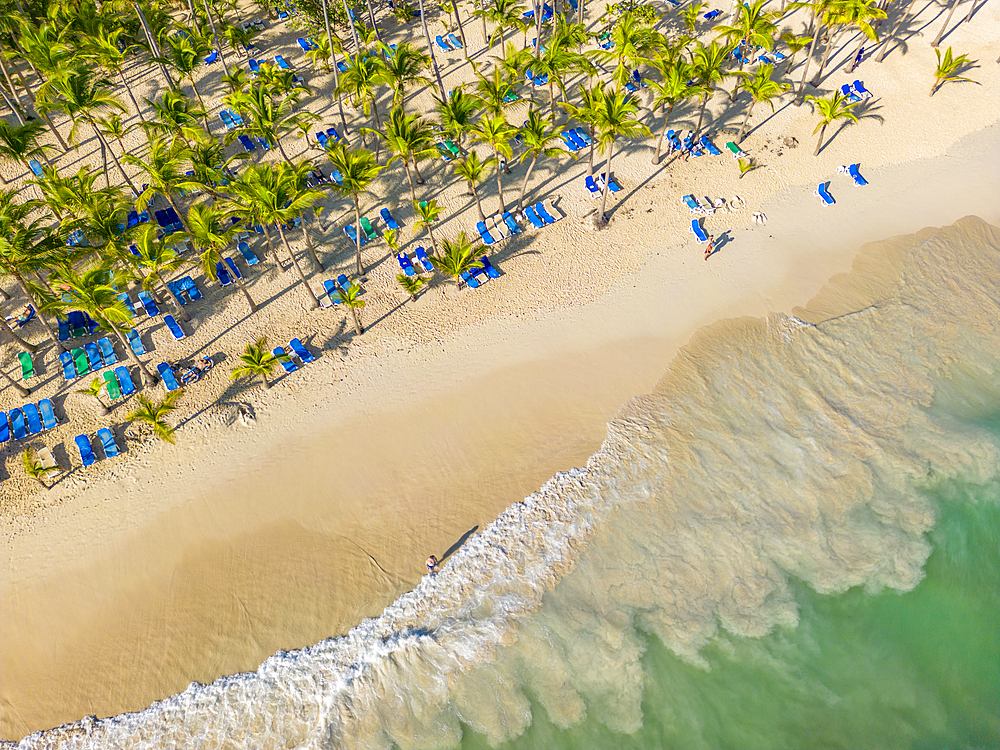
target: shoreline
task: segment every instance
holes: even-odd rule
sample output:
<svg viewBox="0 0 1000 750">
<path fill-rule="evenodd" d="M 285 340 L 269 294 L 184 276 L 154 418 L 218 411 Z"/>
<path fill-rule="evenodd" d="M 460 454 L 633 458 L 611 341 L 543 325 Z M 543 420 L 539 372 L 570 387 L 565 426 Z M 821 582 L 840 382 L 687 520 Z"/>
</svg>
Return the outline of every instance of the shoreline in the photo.
<svg viewBox="0 0 1000 750">
<path fill-rule="evenodd" d="M 563 188 L 567 218 L 539 239 L 545 253 L 561 253 L 549 266 L 527 245 L 505 263 L 506 285 L 482 290 L 492 307 L 429 331 L 419 330 L 433 314 L 458 318 L 476 305 L 433 288 L 410 310 L 397 312 L 402 329 L 355 341 L 346 355 L 327 350 L 316 364 L 266 394 L 254 393 L 255 427 L 232 424 L 236 401 L 190 415 L 175 447 L 146 442 L 129 447 L 127 460 L 64 482 L 27 515 L 0 517 L 6 544 L 1 556 L 0 606 L 10 615 L 0 627 L 0 726 L 39 729 L 42 723 L 137 710 L 196 681 L 254 668 L 278 649 L 295 648 L 344 632 L 420 582 L 425 554 L 444 551 L 560 471 L 583 465 L 606 436 L 605 424 L 634 396 L 651 391 L 678 349 L 700 328 L 721 319 L 791 311 L 811 299 L 835 274 L 848 271 L 862 244 L 950 223 L 970 213 L 998 222 L 1000 126 L 995 122 L 932 151 L 947 154 L 862 168 L 871 185 L 860 190 L 832 172 L 829 154 L 809 162 L 811 179 L 832 179 L 838 205 L 824 209 L 809 185 L 766 166 L 742 180 L 705 177 L 724 168 L 719 161 L 675 166 L 686 182 L 730 196 L 734 186 L 747 197 L 747 209 L 705 220 L 714 232 L 728 227 L 734 240 L 705 265 L 675 204 L 684 192 L 665 167 L 657 172 L 667 198 L 637 193 L 621 202 L 609 231 L 593 235 L 584 226 L 577 186 Z M 932 126 L 893 122 L 909 116 L 893 103 L 887 117 L 888 133 L 855 127 L 840 134 L 832 153 L 877 154 Z M 647 148 L 616 163 L 617 174 L 649 174 Z M 517 295 L 546 293 L 551 268 L 562 274 L 551 297 L 519 308 Z M 883 89 L 902 66 L 879 67 Z M 954 89 L 951 107 L 978 101 Z M 750 223 L 752 210 L 768 214 L 766 227 Z M 647 202 L 657 214 L 643 224 Z M 649 231 L 636 242 L 637 226 Z"/>
</svg>

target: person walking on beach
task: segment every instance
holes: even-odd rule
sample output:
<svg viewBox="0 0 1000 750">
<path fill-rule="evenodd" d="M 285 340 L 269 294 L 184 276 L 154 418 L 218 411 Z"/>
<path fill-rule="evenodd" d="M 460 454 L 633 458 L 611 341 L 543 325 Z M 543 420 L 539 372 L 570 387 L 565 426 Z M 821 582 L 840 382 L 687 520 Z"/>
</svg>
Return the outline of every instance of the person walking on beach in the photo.
<svg viewBox="0 0 1000 750">
<path fill-rule="evenodd" d="M 427 559 L 425 563 L 429 573 L 434 574 L 437 572 L 438 560 L 435 555 L 430 555 Z"/>
<path fill-rule="evenodd" d="M 715 240 L 714 235 L 710 235 L 708 239 L 706 247 L 705 252 L 704 260 L 707 261 L 709 257 L 712 253 L 714 249 Z"/>
<path fill-rule="evenodd" d="M 853 73 L 862 61 L 864 54 L 864 48 L 865 47 L 861 46 L 858 51 L 855 58 L 852 66 L 850 72 Z"/>
</svg>

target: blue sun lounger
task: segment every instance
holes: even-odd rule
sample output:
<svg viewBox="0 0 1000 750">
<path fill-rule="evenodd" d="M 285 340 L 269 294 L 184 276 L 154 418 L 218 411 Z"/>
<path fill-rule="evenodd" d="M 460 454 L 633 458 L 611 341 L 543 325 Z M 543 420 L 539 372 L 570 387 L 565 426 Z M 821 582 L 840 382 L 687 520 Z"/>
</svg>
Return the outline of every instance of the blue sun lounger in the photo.
<svg viewBox="0 0 1000 750">
<path fill-rule="evenodd" d="M 487 255 L 483 255 L 479 260 L 483 265 L 483 269 L 489 278 L 499 278 L 501 274 L 491 263 Z"/>
<path fill-rule="evenodd" d="M 340 274 L 338 277 L 336 282 L 339 287 L 346 290 L 351 287 L 352 283 L 345 274 Z"/>
<path fill-rule="evenodd" d="M 254 151 L 256 147 L 255 143 L 245 134 L 241 134 L 237 137 L 239 141 L 247 153 Z"/>
<path fill-rule="evenodd" d="M 75 443 L 79 451 L 82 463 L 84 467 L 91 465 L 97 460 L 92 448 L 88 435 L 79 435 L 75 437 Z"/>
<path fill-rule="evenodd" d="M 492 235 L 487 228 L 485 222 L 481 221 L 477 223 L 477 230 L 486 245 L 494 245 L 497 241 Z"/>
<path fill-rule="evenodd" d="M 458 50 L 464 48 L 462 44 L 460 38 L 456 37 L 454 33 L 449 33 L 447 38 L 449 42 L 453 45 L 454 49 Z"/>
<path fill-rule="evenodd" d="M 218 58 L 218 50 L 213 50 L 210 55 L 206 56 L 204 59 L 204 64 L 213 64 Z"/>
<path fill-rule="evenodd" d="M 242 280 L 243 276 L 242 274 L 231 257 L 226 256 L 223 260 L 228 267 L 232 274 L 236 279 Z"/>
<path fill-rule="evenodd" d="M 132 395 L 135 391 L 135 387 L 128 370 L 125 366 L 120 366 L 114 369 L 114 372 L 117 377 L 123 394 L 126 395 Z"/>
<path fill-rule="evenodd" d="M 691 223 L 692 232 L 695 234 L 696 238 L 699 242 L 708 242 L 708 237 L 703 228 L 701 227 L 699 219 L 693 219 Z"/>
<path fill-rule="evenodd" d="M 424 271 L 430 273 L 434 271 L 434 267 L 423 246 L 418 246 L 415 251 L 415 256 L 420 264 Z"/>
<path fill-rule="evenodd" d="M 602 191 L 597 185 L 593 177 L 589 175 L 585 177 L 585 184 L 592 198 L 596 198 L 600 197 Z"/>
<path fill-rule="evenodd" d="M 62 367 L 65 381 L 73 380 L 77 376 L 72 355 L 68 352 L 60 352 L 59 357 Z"/>
<path fill-rule="evenodd" d="M 298 38 L 297 42 L 300 47 L 304 52 L 310 52 L 313 48 L 308 41 L 304 38 Z"/>
<path fill-rule="evenodd" d="M 448 45 L 444 41 L 441 35 L 437 35 L 435 39 L 436 44 L 444 51 L 449 52 L 453 50 Z"/>
<path fill-rule="evenodd" d="M 530 205 L 524 209 L 524 213 L 532 225 L 536 228 L 542 228 L 545 226 L 545 222 L 535 211 Z"/>
<path fill-rule="evenodd" d="M 261 71 L 259 62 L 255 59 L 249 59 L 249 68 L 251 72 L 252 77 L 257 78 Z"/>
<path fill-rule="evenodd" d="M 236 123 L 232 119 L 227 110 L 220 110 L 218 116 L 227 131 L 236 128 Z"/>
<path fill-rule="evenodd" d="M 566 146 L 569 151 L 573 152 L 579 150 L 580 146 L 569 136 L 568 132 L 563 132 L 559 134 Z"/>
<path fill-rule="evenodd" d="M 865 99 L 870 98 L 874 96 L 870 91 L 865 88 L 863 84 L 860 80 L 855 80 L 853 84 L 854 91 L 860 96 Z"/>
<path fill-rule="evenodd" d="M 184 338 L 185 334 L 184 332 L 173 316 L 168 314 L 164 317 L 164 321 L 176 341 Z"/>
<path fill-rule="evenodd" d="M 546 224 L 550 224 L 554 223 L 558 220 L 549 214 L 545 209 L 542 203 L 538 201 L 532 208 Z"/>
<path fill-rule="evenodd" d="M 334 127 L 331 127 L 326 130 L 326 135 L 330 142 L 336 142 L 341 140 L 341 137 L 339 133 Z"/>
<path fill-rule="evenodd" d="M 43 430 L 42 424 L 39 411 L 36 405 L 32 403 L 28 403 L 24 405 L 23 410 L 26 420 L 28 432 L 32 435 L 42 432 Z"/>
<path fill-rule="evenodd" d="M 217 280 L 221 286 L 225 287 L 231 284 L 232 280 L 222 261 L 218 261 L 215 268 Z"/>
<path fill-rule="evenodd" d="M 480 286 L 480 282 L 476 279 L 468 271 L 464 271 L 459 275 L 466 283 L 470 288 L 477 288 Z"/>
<path fill-rule="evenodd" d="M 700 140 L 701 145 L 712 155 L 715 156 L 722 155 L 721 150 L 717 148 L 707 136 L 702 136 Z"/>
<path fill-rule="evenodd" d="M 153 317 L 160 315 L 160 311 L 155 301 L 148 292 L 140 291 L 137 296 L 145 311 L 148 316 Z"/>
<path fill-rule="evenodd" d="M 240 242 L 238 245 L 238 250 L 243 257 L 248 266 L 252 266 L 258 263 L 260 261 L 257 257 L 250 249 L 246 242 Z"/>
<path fill-rule="evenodd" d="M 102 357 L 98 346 L 92 342 L 87 342 L 83 347 L 90 365 L 90 369 L 95 372 L 104 366 Z"/>
<path fill-rule="evenodd" d="M 168 392 L 169 391 L 177 390 L 180 387 L 172 370 L 168 364 L 165 362 L 157 365 L 157 370 Z"/>
<path fill-rule="evenodd" d="M 7 414 L 4 412 L 0 412 L 0 444 L 8 442 L 10 439 L 10 431 L 7 418 Z"/>
<path fill-rule="evenodd" d="M 847 84 L 845 84 L 840 87 L 841 94 L 847 99 L 849 103 L 856 103 L 861 101 L 862 97 L 852 91 L 851 86 Z"/>
<path fill-rule="evenodd" d="M 330 280 L 325 280 L 322 284 L 330 300 L 334 305 L 339 304 L 343 301 L 340 296 L 339 289 L 334 281 Z"/>
<path fill-rule="evenodd" d="M 101 351 L 101 353 L 105 366 L 110 366 L 117 363 L 117 357 L 111 341 L 108 337 L 97 340 L 97 344 Z"/>
<path fill-rule="evenodd" d="M 293 338 L 289 343 L 290 348 L 301 361 L 305 364 L 312 363 L 315 359 L 314 355 L 306 349 L 298 338 Z"/>
<path fill-rule="evenodd" d="M 21 439 L 27 436 L 27 429 L 24 415 L 21 409 L 16 408 L 9 410 L 8 417 L 10 424 L 12 433 L 15 440 Z"/>
<path fill-rule="evenodd" d="M 820 183 L 814 194 L 820 197 L 825 206 L 830 206 L 835 204 L 835 200 L 829 192 L 826 183 Z"/>
<path fill-rule="evenodd" d="M 866 179 L 859 173 L 859 164 L 856 163 L 849 166 L 847 171 L 853 179 L 856 186 L 866 186 L 868 183 Z"/>
<path fill-rule="evenodd" d="M 358 236 L 357 232 L 355 228 L 351 223 L 345 226 L 344 230 L 347 235 L 352 242 L 357 243 L 358 241 Z M 368 240 L 364 233 L 362 231 L 360 242 L 363 246 Z"/>
<path fill-rule="evenodd" d="M 138 356 L 145 355 L 145 350 L 138 333 L 136 329 L 130 329 L 127 334 L 130 345 L 134 353 Z"/>
<path fill-rule="evenodd" d="M 192 277 L 188 276 L 177 281 L 181 286 L 182 290 L 187 293 L 188 296 L 192 302 L 202 299 L 202 294 L 196 285 Z"/>
<path fill-rule="evenodd" d="M 381 217 L 389 229 L 400 230 L 401 227 L 391 214 L 387 208 L 382 208 L 380 212 Z"/>
<path fill-rule="evenodd" d="M 53 402 L 49 399 L 43 399 L 38 402 L 38 407 L 45 431 L 55 428 L 59 424 L 54 411 Z"/>
<path fill-rule="evenodd" d="M 415 276 L 416 272 L 410 260 L 405 252 L 401 252 L 397 254 L 397 261 L 406 276 Z"/>
<path fill-rule="evenodd" d="M 105 427 L 100 429 L 96 433 L 102 444 L 105 454 L 107 458 L 115 457 L 119 455 L 119 449 L 111 430 Z"/>
<path fill-rule="evenodd" d="M 282 70 L 292 70 L 292 67 L 286 60 L 282 55 L 275 55 L 274 58 L 276 65 Z"/>
<path fill-rule="evenodd" d="M 277 347 L 272 350 L 272 353 L 284 369 L 286 373 L 290 373 L 295 372 L 298 368 L 292 359 L 287 355 L 282 347 Z"/>
<path fill-rule="evenodd" d="M 508 211 L 503 214 L 502 218 L 510 230 L 512 234 L 518 234 L 522 232 L 522 230 L 520 226 L 509 211 Z"/>
<path fill-rule="evenodd" d="M 126 293 L 122 293 L 116 296 L 124 305 L 128 311 L 131 317 L 135 317 L 135 310 L 132 302 L 130 296 Z"/>
</svg>

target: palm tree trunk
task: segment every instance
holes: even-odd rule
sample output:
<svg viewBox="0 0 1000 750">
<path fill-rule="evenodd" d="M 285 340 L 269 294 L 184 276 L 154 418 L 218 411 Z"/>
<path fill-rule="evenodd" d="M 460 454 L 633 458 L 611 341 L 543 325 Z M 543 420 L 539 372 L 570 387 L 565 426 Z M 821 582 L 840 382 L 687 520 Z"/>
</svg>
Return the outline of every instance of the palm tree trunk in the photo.
<svg viewBox="0 0 1000 750">
<path fill-rule="evenodd" d="M 482 28 L 483 40 L 483 44 L 488 44 L 488 39 L 489 39 L 487 30 L 485 13 L 481 13 L 480 16 Z M 482 8 L 479 10 L 483 10 Z"/>
<path fill-rule="evenodd" d="M 228 67 L 218 35 L 213 15 L 209 7 L 208 0 L 204 0 L 204 5 L 212 31 L 213 38 L 220 60 L 222 61 L 226 76 L 231 75 Z"/>
<path fill-rule="evenodd" d="M 430 53 L 431 61 L 437 83 L 442 101 L 447 101 L 447 93 L 442 80 L 439 68 L 431 41 L 427 24 L 423 0 L 418 0 L 421 17 L 421 21 L 427 46 Z"/>
<path fill-rule="evenodd" d="M 342 0 L 342 2 L 345 13 L 347 24 L 350 29 L 354 45 L 354 51 L 355 55 L 360 54 L 360 45 L 352 16 L 346 0 Z"/>
<path fill-rule="evenodd" d="M 403 163 L 404 167 L 408 180 L 409 186 L 411 193 L 411 198 L 415 208 L 418 202 L 415 193 L 414 185 L 413 180 L 411 176 L 409 167 L 408 163 L 404 159 Z"/>
<path fill-rule="evenodd" d="M 703 116 L 707 106 L 710 96 L 709 92 L 703 95 L 702 102 L 699 113 L 698 123 L 691 137 L 691 142 L 695 144 L 703 121 Z"/>
<path fill-rule="evenodd" d="M 234 276 L 233 278 L 240 290 L 244 295 L 250 309 L 251 314 L 255 314 L 257 312 L 258 308 L 241 279 Z"/>
<path fill-rule="evenodd" d="M 4 316 L 0 313 L 0 326 L 7 332 L 10 337 L 16 341 L 27 351 L 33 354 L 37 352 L 37 346 L 31 344 L 25 340 L 13 330 Z"/>
<path fill-rule="evenodd" d="M 303 217 L 301 228 L 302 234 L 308 251 L 314 263 L 314 267 L 318 273 L 322 273 L 325 269 L 320 261 L 316 252 L 310 236 L 307 230 L 306 223 Z"/>
<path fill-rule="evenodd" d="M 661 152 L 662 142 L 669 122 L 669 118 L 675 105 L 671 103 L 669 110 L 665 113 L 664 122 L 657 140 L 656 150 L 654 158 L 652 162 L 653 165 L 658 165 L 661 160 Z"/>
<path fill-rule="evenodd" d="M 816 75 L 812 80 L 812 84 L 816 86 L 821 82 L 825 68 L 828 62 L 831 53 L 843 32 L 839 32 L 829 39 L 820 68 Z"/>
<path fill-rule="evenodd" d="M 941 29 L 931 44 L 932 47 L 937 48 L 942 38 L 949 27 L 952 17 L 960 2 L 960 0 L 951 0 L 951 7 L 947 16 Z"/>
<path fill-rule="evenodd" d="M 424 179 L 419 171 L 418 164 L 415 158 L 413 165 L 417 183 L 422 185 L 426 183 Z M 459 146 L 460 150 L 461 148 L 460 144 Z"/>
<path fill-rule="evenodd" d="M 608 155 L 606 161 L 606 167 L 604 185 L 602 193 L 602 198 L 600 211 L 598 215 L 598 227 L 602 228 L 607 225 L 606 210 L 606 204 L 611 178 L 611 165 L 614 141 L 609 146 Z"/>
<path fill-rule="evenodd" d="M 295 256 L 293 251 L 286 238 L 282 224 L 279 222 L 277 226 L 280 238 L 299 276 L 303 286 L 309 293 L 313 308 L 319 307 L 319 300 L 315 293 L 308 283 Z M 303 222 L 303 232 L 305 232 L 305 227 Z M 317 265 L 319 260 L 315 258 Z"/>
<path fill-rule="evenodd" d="M 474 183 L 470 182 L 469 183 L 476 205 L 480 220 L 485 222 L 485 216 L 481 204 L 477 189 Z"/>
<path fill-rule="evenodd" d="M 498 193 L 500 205 L 500 209 L 499 213 L 502 215 L 505 211 L 505 207 L 503 194 L 501 177 L 500 154 L 495 149 L 495 157 L 497 162 L 496 167 L 496 180 L 498 189 Z"/>
<path fill-rule="evenodd" d="M 432 254 L 436 255 L 436 239 L 434 235 L 432 225 L 431 223 L 427 223 L 426 226 L 428 233 L 429 239 L 432 249 Z"/>
<path fill-rule="evenodd" d="M 339 71 L 337 67 L 336 48 L 334 45 L 329 19 L 328 0 L 322 0 L 322 5 L 326 32 L 333 62 L 334 88 L 342 124 L 343 134 L 344 139 L 348 136 L 348 131 L 341 98 L 339 91 Z"/>
<path fill-rule="evenodd" d="M 976 0 L 972 0 L 969 11 L 966 16 L 961 23 L 965 23 L 971 20 L 972 17 L 977 8 L 977 4 Z"/>
<path fill-rule="evenodd" d="M 0 369 L 0 373 L 6 381 L 16 389 L 22 396 L 26 396 L 30 395 L 31 391 L 19 382 L 12 378 L 4 371 Z"/>
<path fill-rule="evenodd" d="M 139 360 L 126 336 L 120 331 L 118 327 L 109 321 L 105 321 L 109 326 L 121 344 L 129 359 L 139 368 L 142 381 L 145 386 L 150 386 L 155 385 L 158 381 L 158 377 L 152 374 L 144 364 Z"/>
<path fill-rule="evenodd" d="M 893 41 L 898 30 L 906 20 L 916 0 L 910 0 L 910 2 L 894 26 L 889 34 L 887 34 L 882 43 L 880 51 L 874 62 L 881 63 L 888 51 L 889 45 Z"/>
<path fill-rule="evenodd" d="M 6 81 L 8 89 L 13 97 L 13 104 L 16 105 L 11 107 L 14 114 L 17 119 L 19 124 L 23 126 L 25 122 L 22 112 L 22 107 L 19 96 L 11 80 L 3 53 L 2 47 L 0 47 L 0 68 Z"/>
<path fill-rule="evenodd" d="M 361 325 L 359 316 L 355 307 L 350 307 L 350 309 L 357 334 L 362 335 L 364 331 Z"/>
<path fill-rule="evenodd" d="M 826 128 L 828 123 L 824 123 L 820 131 L 817 146 L 815 150 L 813 155 L 816 156 L 818 155 L 821 149 Z"/>
<path fill-rule="evenodd" d="M 594 161 L 595 151 L 594 140 L 595 133 L 593 124 L 589 124 L 589 131 L 590 140 L 589 153 L 588 176 L 593 177 L 594 171 Z"/>
<path fill-rule="evenodd" d="M 207 112 L 208 110 L 195 84 L 193 74 L 189 77 L 189 81 L 202 109 L 202 110 L 206 112 L 206 117 L 203 118 L 206 126 L 206 130 L 209 130 L 208 125 L 207 118 Z"/>
<path fill-rule="evenodd" d="M 263 383 L 265 390 L 268 390 L 270 388 L 270 384 L 266 375 L 262 373 L 262 377 Z"/>
<path fill-rule="evenodd" d="M 364 268 L 362 263 L 361 248 L 361 238 L 363 230 L 360 224 L 360 217 L 359 200 L 357 194 L 352 195 L 355 209 L 356 219 L 355 225 L 356 231 L 356 264 L 357 274 L 360 276 L 364 274 Z"/>
<path fill-rule="evenodd" d="M 739 135 L 737 139 L 737 143 L 739 143 L 743 140 L 753 108 L 757 100 L 752 99 L 746 113 Z"/>
<path fill-rule="evenodd" d="M 135 98 L 132 90 L 128 82 L 123 70 L 119 70 L 119 74 L 122 82 L 132 103 L 136 110 L 138 116 L 142 122 L 146 122 L 140 107 Z"/>
<path fill-rule="evenodd" d="M 88 116 L 88 121 L 99 141 L 106 146 L 111 157 L 128 186 L 132 190 L 134 195 L 139 195 L 139 191 L 132 182 L 114 152 L 106 142 L 96 124 Z"/>
<path fill-rule="evenodd" d="M 459 0 L 452 0 L 452 2 L 460 37 L 462 43 L 464 56 L 468 59 L 469 57 L 468 44 L 467 44 L 459 9 Z"/>
<path fill-rule="evenodd" d="M 273 244 L 271 237 L 266 225 L 261 224 L 267 245 L 272 258 L 277 265 L 281 266 L 280 262 L 277 255 L 276 249 Z"/>
<path fill-rule="evenodd" d="M 366 0 L 366 4 L 369 15 L 369 17 L 372 27 L 375 32 L 377 41 L 380 43 L 383 41 L 376 22 L 371 3 L 371 0 Z"/>
<path fill-rule="evenodd" d="M 523 200 L 532 170 L 538 158 L 538 154 L 535 154 L 532 159 L 527 170 L 526 171 L 518 201 L 518 211 L 523 210 Z"/>
<path fill-rule="evenodd" d="M 811 60 L 813 56 L 816 43 L 820 33 L 819 31 L 812 37 L 806 57 L 804 68 L 799 88 L 794 104 L 799 107 L 804 100 L 805 92 L 805 87 Z"/>
</svg>

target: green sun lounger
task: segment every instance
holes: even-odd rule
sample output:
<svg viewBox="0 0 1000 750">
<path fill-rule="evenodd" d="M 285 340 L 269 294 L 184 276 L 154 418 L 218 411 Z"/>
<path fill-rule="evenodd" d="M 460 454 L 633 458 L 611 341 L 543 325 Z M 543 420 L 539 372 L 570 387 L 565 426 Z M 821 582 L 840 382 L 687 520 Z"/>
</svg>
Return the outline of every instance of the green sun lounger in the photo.
<svg viewBox="0 0 1000 750">
<path fill-rule="evenodd" d="M 90 371 L 90 365 L 86 353 L 83 348 L 77 348 L 72 350 L 72 354 L 76 368 L 78 377 L 88 374 Z"/>
<path fill-rule="evenodd" d="M 726 143 L 726 147 L 732 154 L 734 158 L 746 157 L 747 153 L 740 149 L 738 145 L 735 142 L 731 141 Z"/>
<path fill-rule="evenodd" d="M 114 372 L 104 372 L 103 377 L 106 385 L 106 389 L 109 397 L 112 401 L 120 399 L 122 396 L 121 388 L 117 378 Z"/>
<path fill-rule="evenodd" d="M 22 375 L 22 379 L 26 381 L 29 380 L 35 376 L 32 360 L 30 354 L 26 352 L 22 352 L 17 355 L 21 365 Z"/>
<path fill-rule="evenodd" d="M 372 240 L 377 238 L 377 234 L 371 224 L 367 217 L 361 217 L 360 223 L 363 229 L 368 240 Z"/>
<path fill-rule="evenodd" d="M 460 150 L 453 141 L 449 139 L 444 141 L 444 145 L 451 153 L 457 159 L 460 155 Z"/>
</svg>

